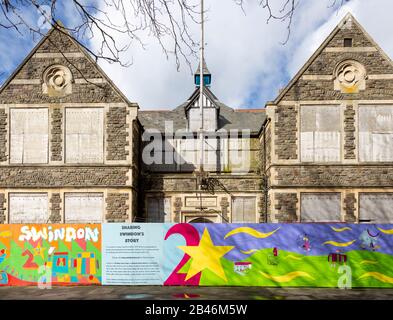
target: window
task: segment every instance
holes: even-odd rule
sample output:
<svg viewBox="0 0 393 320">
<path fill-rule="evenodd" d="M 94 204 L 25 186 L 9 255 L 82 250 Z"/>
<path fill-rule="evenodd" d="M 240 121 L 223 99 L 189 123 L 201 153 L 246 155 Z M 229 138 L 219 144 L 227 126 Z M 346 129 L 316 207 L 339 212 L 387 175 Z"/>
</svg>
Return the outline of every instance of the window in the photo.
<svg viewBox="0 0 393 320">
<path fill-rule="evenodd" d="M 393 223 L 393 193 L 359 193 L 359 222 L 382 223 Z"/>
<path fill-rule="evenodd" d="M 256 221 L 256 198 L 254 197 L 234 197 L 232 200 L 232 223 L 255 223 Z"/>
<path fill-rule="evenodd" d="M 344 47 L 352 47 L 352 38 L 344 38 Z"/>
<path fill-rule="evenodd" d="M 104 151 L 103 144 L 104 137 L 103 124 L 103 108 L 67 108 L 66 111 L 66 162 L 69 163 L 102 163 Z"/>
<path fill-rule="evenodd" d="M 103 220 L 104 204 L 103 193 L 65 193 L 65 202 L 64 206 L 65 218 L 65 223 L 101 223 Z"/>
<path fill-rule="evenodd" d="M 147 205 L 147 222 L 171 222 L 171 209 L 170 198 L 159 198 L 149 197 L 146 199 Z"/>
<path fill-rule="evenodd" d="M 251 152 L 251 139 L 247 138 L 234 138 L 230 137 L 228 140 L 229 158 L 229 168 L 233 172 L 249 172 L 251 165 L 251 158 L 250 160 Z"/>
<path fill-rule="evenodd" d="M 341 198 L 339 193 L 301 193 L 301 203 L 300 218 L 301 222 L 341 222 Z"/>
<path fill-rule="evenodd" d="M 48 223 L 49 218 L 48 209 L 48 198 L 47 194 L 43 193 L 9 193 L 9 211 L 10 223 Z"/>
<path fill-rule="evenodd" d="M 363 105 L 359 107 L 359 160 L 364 162 L 367 161 L 381 162 L 386 161 L 393 161 L 393 105 L 383 105 L 385 106 L 377 105 Z"/>
<path fill-rule="evenodd" d="M 302 106 L 300 115 L 301 129 L 300 140 L 301 148 L 301 162 L 336 162 L 340 161 L 341 129 L 341 125 L 340 106 L 321 106 Z"/>
<path fill-rule="evenodd" d="M 48 109 L 43 108 L 39 109 L 30 109 L 11 109 L 10 114 L 11 121 L 10 126 L 10 163 L 48 163 Z"/>
</svg>

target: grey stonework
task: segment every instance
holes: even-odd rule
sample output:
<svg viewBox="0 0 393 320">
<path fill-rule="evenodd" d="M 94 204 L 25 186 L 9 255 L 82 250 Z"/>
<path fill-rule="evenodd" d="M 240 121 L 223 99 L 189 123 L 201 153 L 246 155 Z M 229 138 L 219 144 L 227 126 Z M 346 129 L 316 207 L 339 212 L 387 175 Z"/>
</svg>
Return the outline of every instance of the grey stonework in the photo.
<svg viewBox="0 0 393 320">
<path fill-rule="evenodd" d="M 126 222 L 129 218 L 128 211 L 129 213 L 129 207 L 128 203 L 129 199 L 129 195 L 126 193 L 109 193 L 105 201 L 107 210 L 106 219 L 109 222 L 114 222 L 118 223 L 122 222 Z"/>
<path fill-rule="evenodd" d="M 182 204 L 181 197 L 177 197 L 175 198 L 174 207 L 174 213 L 175 215 L 173 220 L 177 223 L 181 222 L 180 220 Z"/>
<path fill-rule="evenodd" d="M 329 80 L 298 80 L 290 90 L 285 94 L 284 99 L 292 101 L 303 100 L 310 100 L 314 101 L 321 100 L 378 100 L 393 99 L 393 80 L 370 80 L 366 80 L 366 90 L 355 93 L 344 93 L 334 90 L 333 81 Z"/>
<path fill-rule="evenodd" d="M 38 79 L 42 80 L 42 74 L 46 69 L 52 65 L 57 64 L 63 65 L 68 67 L 73 75 L 73 79 L 95 79 L 102 78 L 102 76 L 94 65 L 86 61 L 85 57 L 71 58 L 73 57 L 65 58 L 36 58 L 32 57 L 21 69 L 15 77 L 14 79 Z"/>
<path fill-rule="evenodd" d="M 275 218 L 280 222 L 296 222 L 297 220 L 297 205 L 298 201 L 297 194 L 295 193 L 277 193 L 274 195 L 275 199 L 275 204 L 274 206 L 276 210 Z"/>
<path fill-rule="evenodd" d="M 355 126 L 355 113 L 354 109 L 352 105 L 347 105 L 347 106 L 344 112 L 344 158 L 347 159 L 356 159 L 356 155 L 355 132 L 356 131 Z"/>
<path fill-rule="evenodd" d="M 62 200 L 60 194 L 61 193 L 53 193 L 50 200 L 50 215 L 49 219 L 51 223 L 60 223 L 62 219 L 61 212 L 62 212 L 61 209 Z"/>
<path fill-rule="evenodd" d="M 6 210 L 5 208 L 6 198 L 4 193 L 0 193 L 0 224 L 4 224 L 6 220 Z"/>
<path fill-rule="evenodd" d="M 280 159 L 297 159 L 297 147 L 296 143 L 297 139 L 296 135 L 297 133 L 297 111 L 295 106 L 277 106 L 275 113 L 276 120 L 275 123 L 275 152 L 279 160 Z"/>
<path fill-rule="evenodd" d="M 343 42 L 344 38 L 352 38 L 352 43 L 353 47 L 369 47 L 374 45 L 365 35 L 361 29 L 355 23 L 347 22 L 352 24 L 339 28 L 338 32 L 337 32 L 327 45 L 327 47 L 343 47 Z"/>
<path fill-rule="evenodd" d="M 345 214 L 344 218 L 345 222 L 352 223 L 356 222 L 355 210 L 357 209 L 355 208 L 356 202 L 356 198 L 354 193 L 347 193 L 344 199 L 344 206 Z"/>
<path fill-rule="evenodd" d="M 308 75 L 333 75 L 336 67 L 339 62 L 346 60 L 353 60 L 357 61 L 367 67 L 366 68 L 367 74 L 386 74 L 393 73 L 393 67 L 389 61 L 378 52 L 374 51 L 375 52 L 322 52 L 312 63 L 303 74 Z"/>
<path fill-rule="evenodd" d="M 54 108 L 52 112 L 51 129 L 51 160 L 54 161 L 62 161 L 62 147 L 63 137 L 62 126 L 63 116 L 62 112 L 60 108 Z"/>
<path fill-rule="evenodd" d="M 106 149 L 107 153 L 106 160 L 126 160 L 129 152 L 126 148 L 129 143 L 128 138 L 129 134 L 127 131 L 128 126 L 127 121 L 127 115 L 129 112 L 126 107 L 110 107 L 107 113 L 106 129 L 107 131 L 107 144 Z"/>
<path fill-rule="evenodd" d="M 354 187 L 393 187 L 393 165 L 385 164 L 387 165 L 308 165 L 278 166 L 276 168 L 277 174 L 275 178 L 277 182 L 276 186 L 281 187 Z"/>
<path fill-rule="evenodd" d="M 170 192 L 178 191 L 179 192 L 194 192 L 198 191 L 196 183 L 196 178 L 191 174 L 187 177 L 174 177 L 173 174 L 152 174 L 148 176 L 144 176 L 145 190 L 149 190 L 151 192 L 163 191 Z M 219 184 L 216 184 L 215 191 L 225 191 L 229 192 L 234 191 L 261 191 L 261 177 L 256 175 L 251 178 L 231 176 L 223 176 L 217 177 Z"/>
<path fill-rule="evenodd" d="M 221 211 L 223 222 L 230 222 L 229 216 L 228 214 L 229 202 L 227 197 L 223 197 L 220 202 L 221 210 Z"/>
<path fill-rule="evenodd" d="M 7 114 L 4 108 L 0 109 L 0 162 L 7 161 L 7 140 L 8 142 L 7 135 Z"/>
<path fill-rule="evenodd" d="M 8 188 L 53 187 L 87 187 L 91 186 L 98 187 L 105 187 L 126 186 L 127 182 L 127 176 L 128 168 L 124 167 L 102 167 L 100 166 L 92 167 L 30 167 L 6 166 L 8 167 L 0 167 L 0 187 Z"/>
<path fill-rule="evenodd" d="M 94 84 L 89 83 L 85 84 L 72 84 L 72 93 L 63 97 L 52 97 L 42 93 L 42 86 L 40 85 L 29 84 L 23 85 L 10 84 L 0 93 L 0 104 L 26 104 L 55 103 L 71 103 L 75 102 L 84 103 L 110 103 L 123 102 L 120 97 L 116 94 L 108 83 L 100 84 Z"/>
</svg>

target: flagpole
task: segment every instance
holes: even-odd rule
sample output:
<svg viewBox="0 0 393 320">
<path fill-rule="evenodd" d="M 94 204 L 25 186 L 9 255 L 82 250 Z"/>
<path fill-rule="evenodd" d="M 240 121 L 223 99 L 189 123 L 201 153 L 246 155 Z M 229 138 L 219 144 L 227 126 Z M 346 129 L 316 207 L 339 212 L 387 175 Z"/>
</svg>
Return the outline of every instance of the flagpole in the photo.
<svg viewBox="0 0 393 320">
<path fill-rule="evenodd" d="M 199 102 L 201 119 L 200 132 L 200 165 L 199 167 L 201 172 L 203 172 L 204 154 L 204 126 L 203 103 L 203 97 L 204 77 L 203 72 L 204 50 L 204 0 L 201 0 L 201 33 L 200 56 L 200 93 Z"/>
</svg>

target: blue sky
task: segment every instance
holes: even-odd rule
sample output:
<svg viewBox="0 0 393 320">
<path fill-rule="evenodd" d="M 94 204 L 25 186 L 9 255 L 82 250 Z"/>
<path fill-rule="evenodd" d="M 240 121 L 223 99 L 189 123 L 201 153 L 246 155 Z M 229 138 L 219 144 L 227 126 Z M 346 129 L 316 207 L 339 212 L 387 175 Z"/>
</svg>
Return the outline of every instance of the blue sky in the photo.
<svg viewBox="0 0 393 320">
<path fill-rule="evenodd" d="M 393 42 L 390 35 L 386 30 L 392 30 L 393 24 L 391 17 L 393 2 L 389 0 L 350 0 L 339 10 L 329 7 L 333 0 L 300 0 L 292 27 L 289 40 L 284 46 L 280 43 L 286 39 L 286 24 L 275 21 L 266 24 L 267 11 L 257 5 L 257 0 L 246 1 L 245 14 L 230 0 L 204 0 L 208 9 L 206 27 L 206 60 L 213 77 L 212 90 L 221 101 L 234 108 L 263 108 L 266 102 L 275 98 L 280 88 L 284 87 L 347 12 L 351 12 L 390 57 L 393 57 Z M 146 46 L 144 50 L 136 43 L 121 57 L 125 61 L 133 61 L 132 65 L 126 68 L 101 61 L 101 66 L 131 101 L 138 102 L 142 109 L 172 109 L 186 100 L 194 89 L 192 74 L 184 61 L 178 71 L 173 57 L 166 58 L 156 40 L 145 33 L 142 37 Z M 21 35 L 13 30 L 0 29 L 0 74 L 0 84 L 8 77 L 30 51 L 38 39 L 34 39 L 26 30 Z M 75 12 L 63 9 L 60 17 L 64 24 L 71 25 L 75 23 Z M 25 12 L 32 23 L 38 23 L 39 16 L 36 10 Z M 84 39 L 93 50 L 99 47 L 99 38 Z M 193 32 L 198 38 L 198 26 L 190 26 Z M 199 62 L 195 59 L 191 58 L 194 70 Z M 118 38 L 120 43 L 125 39 Z"/>
</svg>

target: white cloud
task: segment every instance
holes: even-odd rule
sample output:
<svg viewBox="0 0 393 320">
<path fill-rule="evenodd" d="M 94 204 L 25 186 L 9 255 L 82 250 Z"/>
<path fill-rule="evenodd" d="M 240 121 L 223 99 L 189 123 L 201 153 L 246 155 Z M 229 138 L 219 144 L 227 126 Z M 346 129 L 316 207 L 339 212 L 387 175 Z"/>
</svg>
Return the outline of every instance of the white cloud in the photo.
<svg viewBox="0 0 393 320">
<path fill-rule="evenodd" d="M 206 58 L 209 68 L 213 75 L 212 89 L 220 100 L 232 107 L 263 107 L 266 101 L 275 98 L 278 92 L 301 67 L 345 14 L 348 10 L 352 13 L 388 55 L 393 56 L 393 43 L 390 32 L 392 28 L 391 14 L 393 7 L 393 0 L 376 0 L 372 1 L 352 0 L 337 12 L 334 8 L 328 8 L 332 0 L 301 0 L 292 26 L 290 39 L 286 45 L 279 44 L 286 38 L 286 25 L 277 21 L 266 24 L 267 11 L 257 5 L 258 0 L 248 0 L 246 6 L 246 16 L 232 0 L 204 0 L 209 11 L 206 26 Z M 123 58 L 135 62 L 127 69 L 115 64 L 100 63 L 104 69 L 131 101 L 138 102 L 142 109 L 171 109 L 184 102 L 194 89 L 192 73 L 184 63 L 178 73 L 173 56 L 166 60 L 161 48 L 153 38 L 146 35 L 142 40 L 147 44 L 146 51 L 138 46 L 131 47 Z M 0 53 L 1 69 L 10 73 L 22 59 L 32 45 L 30 36 L 11 38 L 9 33 L 1 29 L 0 38 L 3 48 Z M 71 23 L 75 20 L 69 12 L 65 12 L 65 23 Z M 198 35 L 198 26 L 194 25 L 193 32 Z M 96 48 L 99 44 L 93 41 L 89 44 Z M 199 62 L 193 59 L 193 70 Z"/>
</svg>

